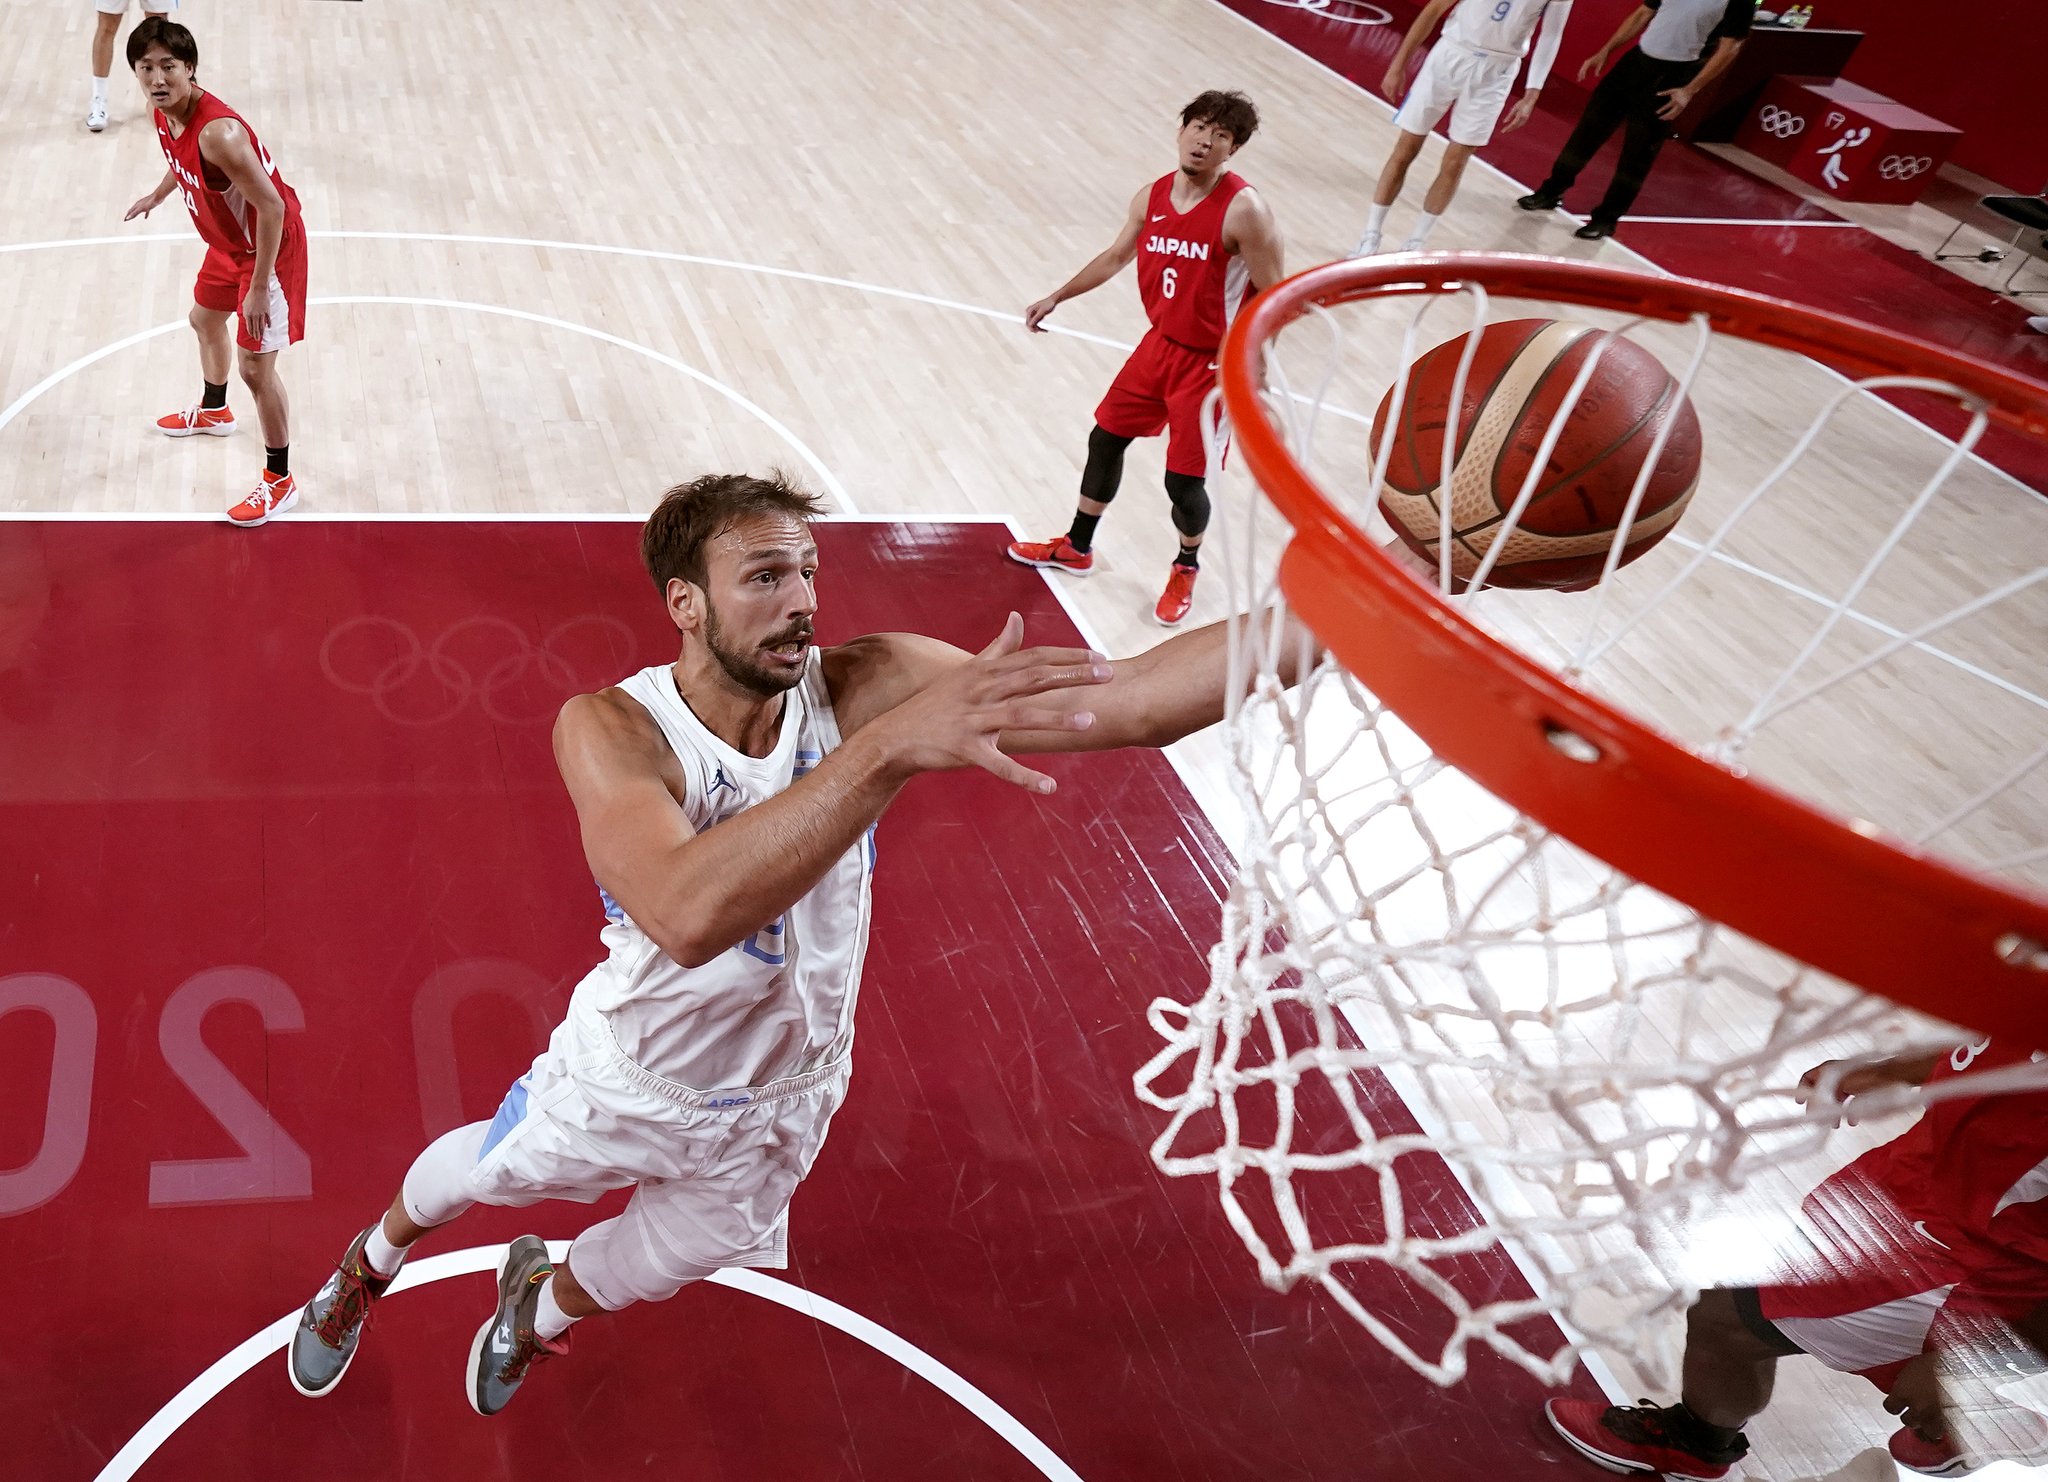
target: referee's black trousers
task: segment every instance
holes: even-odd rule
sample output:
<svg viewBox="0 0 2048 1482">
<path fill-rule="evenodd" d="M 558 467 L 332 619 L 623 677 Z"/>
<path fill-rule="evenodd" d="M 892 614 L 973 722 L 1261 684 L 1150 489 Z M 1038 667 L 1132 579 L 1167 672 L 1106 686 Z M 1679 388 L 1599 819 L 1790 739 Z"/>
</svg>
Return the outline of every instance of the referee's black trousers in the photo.
<svg viewBox="0 0 2048 1482">
<path fill-rule="evenodd" d="M 1592 214 L 1593 222 L 1615 224 L 1634 202 L 1671 128 L 1656 112 L 1666 101 L 1660 94 L 1689 82 L 1701 70 L 1699 62 L 1670 62 L 1650 57 L 1633 47 L 1600 80 L 1549 175 L 1538 189 L 1540 194 L 1561 197 L 1592 158 L 1618 129 L 1625 129 L 1620 158 L 1605 195 Z"/>
</svg>

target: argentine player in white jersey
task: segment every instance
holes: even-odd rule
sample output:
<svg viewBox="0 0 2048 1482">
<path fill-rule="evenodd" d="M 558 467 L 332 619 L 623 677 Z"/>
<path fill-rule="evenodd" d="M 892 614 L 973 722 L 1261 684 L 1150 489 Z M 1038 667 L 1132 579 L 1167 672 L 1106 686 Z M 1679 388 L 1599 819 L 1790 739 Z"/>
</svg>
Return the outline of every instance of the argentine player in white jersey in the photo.
<svg viewBox="0 0 2048 1482">
<path fill-rule="evenodd" d="M 565 1020 L 493 1118 L 445 1133 L 414 1160 L 391 1207 L 357 1236 L 303 1313 L 287 1353 L 292 1383 L 308 1396 L 329 1393 L 352 1360 L 366 1315 L 417 1240 L 479 1203 L 516 1206 L 634 1189 L 622 1213 L 582 1231 L 559 1267 L 533 1235 L 511 1242 L 499 1270 L 499 1303 L 471 1345 L 467 1393 L 480 1414 L 501 1410 L 538 1360 L 565 1353 L 572 1322 L 667 1296 L 727 1266 L 784 1266 L 787 1205 L 818 1153 L 847 1084 L 855 1005 L 868 934 L 873 825 L 898 792 L 918 773 L 975 766 L 1042 795 L 1055 785 L 1010 754 L 1165 745 L 1223 716 L 1227 637 L 1218 623 L 1113 664 L 1086 649 L 1022 648 L 1018 616 L 977 656 L 915 633 L 878 633 L 824 650 L 813 645 L 816 499 L 781 479 L 713 474 L 669 491 L 642 530 L 642 556 L 680 636 L 680 658 L 567 702 L 555 727 L 555 750 L 604 906 L 606 956 L 574 990 Z"/>
<path fill-rule="evenodd" d="M 1401 132 L 1382 170 L 1364 232 L 1350 255 L 1357 257 L 1379 253 L 1385 220 L 1432 128 L 1449 111 L 1449 143 L 1417 221 L 1400 250 L 1419 250 L 1451 203 L 1470 155 L 1491 140 L 1533 35 L 1536 39 L 1526 89 L 1500 128 L 1506 133 L 1528 122 L 1556 57 L 1570 11 L 1570 0 L 1429 0 L 1402 40 L 1384 79 L 1387 96 L 1403 98 L 1394 122 Z M 1430 49 L 1411 88 L 1406 86 L 1407 71 L 1415 54 L 1448 10 L 1451 14 L 1436 45 Z"/>
</svg>

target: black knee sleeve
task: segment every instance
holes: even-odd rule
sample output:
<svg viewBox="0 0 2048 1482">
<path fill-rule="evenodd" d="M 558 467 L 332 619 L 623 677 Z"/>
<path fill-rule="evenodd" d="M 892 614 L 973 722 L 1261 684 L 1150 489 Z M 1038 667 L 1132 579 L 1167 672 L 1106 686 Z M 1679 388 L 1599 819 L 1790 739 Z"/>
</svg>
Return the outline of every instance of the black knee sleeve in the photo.
<svg viewBox="0 0 2048 1482">
<path fill-rule="evenodd" d="M 1112 434 L 1097 426 L 1090 433 L 1087 459 L 1082 476 L 1079 492 L 1082 498 L 1106 505 L 1115 497 L 1122 475 L 1124 455 L 1133 439 Z"/>
<path fill-rule="evenodd" d="M 1210 519 L 1210 502 L 1203 478 L 1169 471 L 1165 475 L 1165 486 L 1173 507 L 1172 517 L 1175 527 L 1184 537 L 1195 537 L 1203 534 Z"/>
</svg>

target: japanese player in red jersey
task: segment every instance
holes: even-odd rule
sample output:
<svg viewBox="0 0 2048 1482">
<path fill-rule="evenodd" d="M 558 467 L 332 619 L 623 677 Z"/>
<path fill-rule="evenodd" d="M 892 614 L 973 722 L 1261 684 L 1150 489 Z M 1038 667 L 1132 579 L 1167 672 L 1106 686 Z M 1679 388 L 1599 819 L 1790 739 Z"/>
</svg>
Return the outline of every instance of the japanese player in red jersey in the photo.
<svg viewBox="0 0 2048 1482">
<path fill-rule="evenodd" d="M 1177 139 L 1178 168 L 1135 193 L 1115 240 L 1055 292 L 1026 309 L 1025 326 L 1036 333 L 1060 303 L 1105 284 L 1136 259 L 1139 290 L 1151 328 L 1117 376 L 1096 411 L 1076 514 L 1068 532 L 1045 542 L 1012 542 L 1010 559 L 1079 575 L 1092 570 L 1095 527 L 1118 489 L 1125 451 L 1134 439 L 1168 433 L 1165 484 L 1181 546 L 1153 615 L 1164 626 L 1178 625 L 1190 612 L 1202 538 L 1210 518 L 1200 408 L 1216 377 L 1218 349 L 1231 318 L 1248 295 L 1276 283 L 1284 273 L 1281 234 L 1259 194 L 1226 166 L 1257 130 L 1258 115 L 1250 100 L 1238 92 L 1206 91 L 1186 105 Z"/>
</svg>

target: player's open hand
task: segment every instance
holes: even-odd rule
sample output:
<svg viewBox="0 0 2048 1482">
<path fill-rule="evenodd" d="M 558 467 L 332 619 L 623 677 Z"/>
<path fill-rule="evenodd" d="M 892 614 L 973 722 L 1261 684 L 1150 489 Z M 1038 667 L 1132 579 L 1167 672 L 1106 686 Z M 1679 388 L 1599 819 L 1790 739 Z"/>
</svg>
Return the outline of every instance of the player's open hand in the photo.
<svg viewBox="0 0 2048 1482">
<path fill-rule="evenodd" d="M 241 308 L 241 323 L 244 336 L 261 346 L 268 323 L 269 305 L 268 285 L 253 285 Z"/>
<path fill-rule="evenodd" d="M 978 655 L 952 668 L 873 723 L 882 730 L 893 764 L 907 774 L 978 766 L 1004 780 L 1042 794 L 1054 791 L 1054 779 L 1025 767 L 999 750 L 998 739 L 1006 731 L 1082 731 L 1093 725 L 1093 713 L 1060 700 L 1058 691 L 1107 682 L 1114 674 L 1105 656 L 1083 648 L 1022 647 L 1023 620 L 1013 611 L 996 639 Z"/>
<path fill-rule="evenodd" d="M 1386 97 L 1398 103 L 1406 92 L 1408 75 L 1414 60 L 1413 56 L 1397 55 L 1390 65 L 1383 79 L 1383 90 Z"/>
<path fill-rule="evenodd" d="M 1899 1373 L 1883 1403 L 1885 1410 L 1898 1416 L 1905 1425 L 1926 1441 L 1937 1443 L 1945 1439 L 1946 1431 L 1936 1352 L 1923 1352 L 1907 1363 Z"/>
<path fill-rule="evenodd" d="M 1604 51 L 1597 51 L 1584 60 L 1578 69 L 1577 80 L 1582 83 L 1593 80 L 1605 71 L 1608 61 L 1608 54 Z"/>
<path fill-rule="evenodd" d="M 1024 314 L 1025 326 L 1029 332 L 1043 332 L 1042 323 L 1056 308 L 1059 301 L 1054 297 L 1047 297 L 1028 306 Z"/>
<path fill-rule="evenodd" d="M 136 200 L 128 209 L 123 218 L 124 222 L 131 221 L 140 216 L 146 218 L 160 202 L 153 192 Z"/>
<path fill-rule="evenodd" d="M 1500 133 L 1511 132 L 1525 125 L 1533 115 L 1538 96 L 1538 92 L 1530 91 L 1524 93 L 1521 97 L 1509 110 L 1502 123 Z"/>
</svg>

